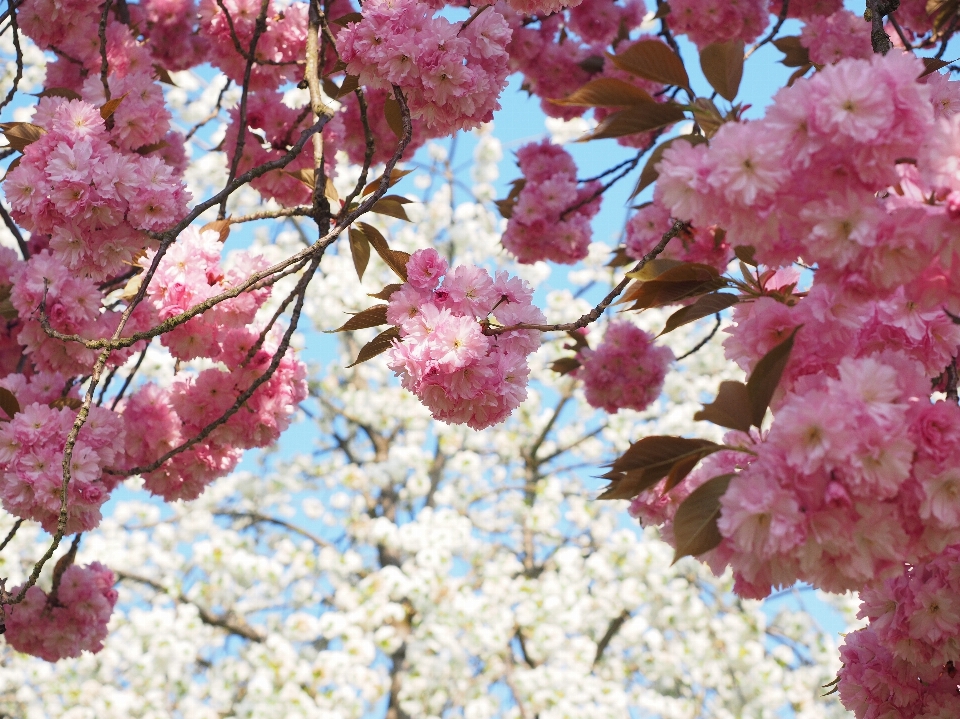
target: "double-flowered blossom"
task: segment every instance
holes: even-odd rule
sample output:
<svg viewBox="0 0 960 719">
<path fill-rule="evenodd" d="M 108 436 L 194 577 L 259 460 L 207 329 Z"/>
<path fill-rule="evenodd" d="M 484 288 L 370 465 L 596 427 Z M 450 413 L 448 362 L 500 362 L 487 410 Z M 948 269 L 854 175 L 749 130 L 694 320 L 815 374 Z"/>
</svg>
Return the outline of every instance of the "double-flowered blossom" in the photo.
<svg viewBox="0 0 960 719">
<path fill-rule="evenodd" d="M 655 345 L 653 335 L 626 321 L 616 321 L 609 325 L 600 344 L 594 349 L 582 349 L 578 355 L 581 365 L 576 371 L 576 376 L 583 381 L 586 399 L 591 406 L 601 408 L 610 413 L 615 413 L 622 409 L 643 410 L 656 400 L 662 388 L 669 364 L 674 359 L 673 352 L 667 347 Z"/>
<path fill-rule="evenodd" d="M 60 512 L 63 477 L 62 461 L 67 437 L 76 419 L 77 411 L 66 407 L 55 408 L 46 403 L 60 399 L 65 383 L 64 377 L 38 375 L 25 387 L 20 383 L 4 382 L 21 391 L 15 392 L 25 400 L 38 395 L 39 400 L 28 403 L 9 421 L 0 425 L 0 498 L 5 509 L 15 516 L 36 521 L 51 533 L 55 532 Z M 105 408 L 93 406 L 73 449 L 70 467 L 71 478 L 67 490 L 67 534 L 97 527 L 101 518 L 100 509 L 120 480 L 118 476 L 101 472 L 104 468 L 113 466 L 116 459 L 122 456 L 124 443 L 123 422 L 117 414 Z"/>
<path fill-rule="evenodd" d="M 572 264 L 588 256 L 591 234 L 590 220 L 599 210 L 601 201 L 599 193 L 600 185 L 598 181 L 579 184 L 576 177 L 576 165 L 567 150 L 546 141 L 524 145 L 517 153 L 518 164 L 523 175 L 524 184 L 513 207 L 511 216 L 501 242 L 522 264 L 548 260 L 563 264 Z"/>
<path fill-rule="evenodd" d="M 27 146 L 19 165 L 4 180 L 4 191 L 11 205 L 13 218 L 36 235 L 49 237 L 50 252 L 67 273 L 98 280 L 120 271 L 147 242 L 144 232 L 162 230 L 184 214 L 190 196 L 176 172 L 159 157 L 121 151 L 111 141 L 115 138 L 122 146 L 134 136 L 133 147 L 162 138 L 168 124 L 163 120 L 160 136 L 147 129 L 150 119 L 125 115 L 112 134 L 95 106 L 83 101 L 58 98 L 42 98 L 33 121 L 46 132 Z M 130 100 L 129 107 L 140 107 Z"/>
<path fill-rule="evenodd" d="M 71 564 L 62 573 L 55 593 L 49 595 L 37 586 L 29 587 L 22 603 L 5 607 L 5 639 L 15 650 L 54 662 L 64 658 L 77 657 L 84 651 L 96 653 L 100 650 L 107 635 L 107 626 L 118 596 L 114 588 L 115 576 L 110 570 L 99 563 L 95 562 L 83 567 Z"/>
<path fill-rule="evenodd" d="M 400 339 L 389 352 L 389 366 L 396 372 L 405 388 L 415 393 L 438 420 L 482 429 L 502 421 L 525 399 L 528 374 L 527 356 L 539 347 L 538 332 L 534 330 L 512 330 L 496 334 L 485 334 L 486 326 L 510 326 L 522 323 L 542 323 L 545 317 L 532 303 L 532 291 L 526 283 L 501 271 L 493 277 L 483 268 L 465 265 L 448 270 L 447 264 L 433 248 L 414 252 L 407 265 L 408 281 L 390 297 L 387 313 L 388 321 L 400 329 Z"/>
<path fill-rule="evenodd" d="M 669 17 L 671 26 L 676 33 L 687 35 L 691 41 L 701 48 L 712 43 L 739 39 L 750 43 L 762 33 L 767 24 L 769 12 L 769 0 L 729 0 L 721 3 L 711 2 L 707 0 L 671 0 Z"/>
<path fill-rule="evenodd" d="M 846 58 L 869 59 L 872 55 L 870 24 L 864 22 L 863 18 L 845 10 L 839 10 L 828 15 L 817 15 L 808 19 L 800 35 L 800 43 L 808 49 L 810 61 L 818 65 L 825 65 L 834 63 Z"/>
<path fill-rule="evenodd" d="M 422 122 L 430 135 L 439 136 L 474 127 L 491 120 L 493 111 L 499 109 L 498 96 L 505 86 L 509 70 L 506 49 L 512 32 L 501 14 L 491 7 L 481 11 L 469 22 L 452 23 L 443 17 L 435 17 L 431 6 L 418 0 L 372 0 L 364 4 L 362 20 L 350 24 L 337 35 L 337 45 L 341 58 L 347 65 L 347 72 L 358 77 L 361 84 L 373 88 L 391 89 L 394 84 L 404 92 L 413 118 Z"/>
<path fill-rule="evenodd" d="M 960 711 L 960 698 L 956 666 L 960 661 L 960 648 L 956 639 L 960 631 L 960 571 L 960 546 L 951 546 L 932 561 L 908 567 L 898 576 L 863 592 L 859 618 L 870 620 L 868 626 L 846 636 L 840 653 L 844 666 L 839 673 L 839 691 L 844 704 L 859 719 L 938 719 L 954 716 Z"/>
</svg>

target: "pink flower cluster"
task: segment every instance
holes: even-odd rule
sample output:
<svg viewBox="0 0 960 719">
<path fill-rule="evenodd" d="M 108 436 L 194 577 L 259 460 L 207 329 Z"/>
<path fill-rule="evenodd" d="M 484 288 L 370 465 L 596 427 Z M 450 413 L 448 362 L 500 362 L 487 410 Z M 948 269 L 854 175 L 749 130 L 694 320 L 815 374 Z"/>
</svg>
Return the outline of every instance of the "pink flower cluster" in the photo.
<svg viewBox="0 0 960 719">
<path fill-rule="evenodd" d="M 532 290 L 521 280 L 499 272 L 494 279 L 483 268 L 461 265 L 448 272 L 447 264 L 433 248 L 414 252 L 407 265 L 408 281 L 390 297 L 387 313 L 388 321 L 400 329 L 401 338 L 388 353 L 389 365 L 401 379 L 403 386 L 417 395 L 435 418 L 448 423 L 465 424 L 475 429 L 482 429 L 502 421 L 525 399 L 528 375 L 527 356 L 539 347 L 539 336 L 536 330 L 513 330 L 493 335 L 484 334 L 484 324 L 507 326 L 523 323 L 542 323 L 545 317 L 532 303 Z"/>
<path fill-rule="evenodd" d="M 38 522 L 50 533 L 55 532 L 61 504 L 60 496 L 63 479 L 62 459 L 67 436 L 75 421 L 77 412 L 67 408 L 55 409 L 39 402 L 31 402 L 10 421 L 0 425 L 0 496 L 4 509 L 16 516 Z M 67 501 L 67 534 L 94 529 L 101 520 L 100 508 L 120 481 L 118 476 L 101 473 L 103 468 L 113 466 L 116 459 L 122 455 L 124 443 L 123 423 L 118 415 L 104 408 L 93 406 L 73 450 Z"/>
<path fill-rule="evenodd" d="M 22 602 L 5 608 L 6 640 L 13 649 L 53 662 L 66 658 L 79 657 L 82 651 L 99 652 L 107 633 L 107 626 L 117 599 L 117 592 L 113 588 L 115 577 L 111 571 L 99 563 L 95 562 L 83 567 L 71 564 L 63 573 L 55 596 L 49 596 L 37 586 L 30 587 Z"/>
<path fill-rule="evenodd" d="M 720 3 L 703 0 L 671 0 L 669 17 L 670 26 L 676 34 L 686 34 L 692 42 L 700 48 L 715 42 L 724 42 L 737 39 L 750 42 L 758 38 L 768 24 L 769 16 L 769 0 L 730 0 Z"/>
<path fill-rule="evenodd" d="M 211 368 L 175 381 L 168 389 L 147 384 L 123 405 L 123 417 L 128 427 L 126 449 L 128 466 L 145 466 L 199 433 L 205 426 L 219 419 L 272 363 L 281 339 L 277 330 L 267 332 L 259 347 L 255 347 L 262 331 L 255 321 L 256 312 L 271 293 L 269 287 L 247 292 L 219 304 L 162 336 L 162 342 L 177 359 L 211 358 L 226 368 Z M 169 500 L 196 498 L 210 482 L 234 468 L 244 449 L 265 446 L 276 440 L 288 424 L 297 405 L 307 397 L 304 364 L 290 355 L 282 356 L 272 377 L 259 386 L 242 408 L 201 442 L 179 454 L 158 469 L 144 475 L 146 489 Z M 267 266 L 263 257 L 244 252 L 232 270 L 220 267 L 221 246 L 216 233 L 186 230 L 162 259 L 147 292 L 146 315 L 139 320 L 153 326 L 239 284 L 249 274 Z M 144 268 L 152 264 L 152 251 L 140 259 Z"/>
<path fill-rule="evenodd" d="M 957 715 L 960 710 L 960 692 L 956 666 L 960 661 L 960 648 L 956 642 L 960 631 L 960 546 L 950 547 L 929 563 L 908 567 L 898 576 L 863 592 L 859 618 L 870 620 L 867 627 L 846 636 L 840 653 L 844 664 L 839 674 L 839 691 L 844 704 L 859 719 L 935 719 Z"/>
<path fill-rule="evenodd" d="M 516 256 L 519 262 L 526 263 L 548 260 L 564 264 L 572 264 L 588 256 L 591 235 L 590 219 L 599 211 L 601 200 L 597 193 L 601 184 L 596 181 L 579 185 L 576 178 L 576 166 L 571 156 L 562 148 L 545 140 L 540 143 L 527 144 L 517 151 L 518 163 L 525 181 L 501 241 L 506 248 Z"/>
<path fill-rule="evenodd" d="M 918 666 L 895 656 L 888 645 L 878 637 L 872 626 L 846 635 L 840 654 L 843 666 L 839 672 L 839 695 L 843 704 L 858 719 L 949 719 L 960 714 L 960 690 L 958 690 L 957 671 L 953 664 L 938 667 Z"/>
<path fill-rule="evenodd" d="M 655 198 L 676 218 L 693 221 L 694 226 L 721 225 L 734 243 L 754 245 L 759 260 L 773 267 L 789 264 L 799 257 L 818 266 L 817 282 L 840 285 L 850 292 L 878 295 L 918 279 L 921 285 L 908 288 L 908 295 L 923 294 L 923 272 L 952 271 L 932 269 L 927 259 L 938 255 L 951 237 L 943 207 L 929 205 L 921 199 L 931 195 L 929 184 L 905 158 L 916 158 L 924 143 L 949 145 L 949 121 L 934 122 L 935 113 L 949 111 L 950 103 L 931 102 L 933 84 L 916 82 L 925 67 L 917 58 L 893 52 L 866 60 L 843 60 L 778 92 L 766 117 L 758 121 L 725 123 L 707 146 L 678 141 L 668 148 L 661 163 Z M 922 170 L 934 180 L 951 155 L 940 155 Z M 958 83 L 948 83 L 950 92 L 956 96 Z M 932 297 L 925 304 L 930 308 L 937 303 Z"/>
<path fill-rule="evenodd" d="M 164 255 L 147 290 L 146 298 L 153 315 L 146 321 L 152 325 L 170 319 L 238 285 L 250 275 L 269 266 L 259 253 L 240 252 L 231 268 L 224 270 L 220 263 L 222 247 L 218 233 L 211 231 L 201 232 L 192 227 L 186 229 Z M 163 335 L 161 341 L 177 359 L 188 360 L 203 357 L 219 359 L 226 348 L 232 347 L 231 331 L 246 328 L 254 319 L 256 312 L 270 296 L 270 287 L 263 287 L 222 302 Z M 137 262 L 146 271 L 151 265 L 157 252 L 149 250 Z"/>
<path fill-rule="evenodd" d="M 697 263 L 708 264 L 723 272 L 733 258 L 732 248 L 726 239 L 725 233 L 716 227 L 705 228 L 691 227 L 669 243 L 659 257 Z M 666 233 L 672 229 L 673 221 L 669 212 L 656 202 L 644 206 L 630 218 L 625 229 L 625 247 L 627 255 L 637 260 L 641 259 L 656 247 Z"/>
<path fill-rule="evenodd" d="M 498 96 L 505 86 L 508 70 L 506 47 L 512 32 L 501 14 L 492 8 L 482 11 L 469 23 L 452 23 L 442 17 L 433 17 L 433 7 L 418 0 L 370 0 L 363 6 L 363 19 L 346 27 L 337 35 L 337 47 L 349 74 L 358 76 L 361 85 L 389 90 L 392 84 L 400 87 L 406 95 L 413 118 L 421 120 L 430 136 L 442 136 L 490 121 L 494 110 L 499 109 Z"/>
<path fill-rule="evenodd" d="M 627 321 L 616 321 L 609 325 L 599 346 L 595 349 L 583 349 L 578 355 L 581 365 L 574 374 L 583 381 L 587 402 L 594 407 L 601 408 L 609 413 L 615 413 L 622 409 L 643 410 L 656 400 L 660 394 L 669 364 L 674 358 L 672 351 L 667 347 L 655 345 L 653 336 Z"/>
<path fill-rule="evenodd" d="M 266 10 L 266 30 L 260 34 L 254 55 L 256 61 L 251 72 L 249 90 L 275 90 L 285 82 L 297 82 L 303 75 L 297 61 L 304 58 L 307 26 L 307 5 L 302 3 L 285 3 L 282 9 L 272 1 Z M 208 43 L 210 61 L 238 84 L 243 82 L 247 64 L 245 56 L 249 51 L 262 5 L 261 0 L 223 0 L 222 5 L 215 0 L 199 0 L 200 38 Z M 235 45 L 234 34 L 244 54 L 238 52 Z"/>
<path fill-rule="evenodd" d="M 179 177 L 161 158 L 118 150 L 110 141 L 115 139 L 121 146 L 132 137 L 134 124 L 118 123 L 115 133 L 109 134 L 97 109 L 89 103 L 58 98 L 44 98 L 39 101 L 35 122 L 46 131 L 40 138 L 27 146 L 19 164 L 4 181 L 5 193 L 11 204 L 13 219 L 35 234 L 50 236 L 49 244 L 56 261 L 73 274 L 98 280 L 118 272 L 148 240 L 142 231 L 161 231 L 186 212 L 186 203 L 190 196 Z M 133 142 L 138 147 L 141 139 L 155 140 L 154 134 L 146 134 Z M 122 84 L 130 75 L 116 82 Z M 132 100 L 128 106 L 137 108 Z"/>
<path fill-rule="evenodd" d="M 869 59 L 873 53 L 871 42 L 871 25 L 853 13 L 846 10 L 839 10 L 828 15 L 817 15 L 808 19 L 800 35 L 801 44 L 808 49 L 810 60 L 817 65 L 826 65 L 835 63 L 846 58 Z"/>
</svg>

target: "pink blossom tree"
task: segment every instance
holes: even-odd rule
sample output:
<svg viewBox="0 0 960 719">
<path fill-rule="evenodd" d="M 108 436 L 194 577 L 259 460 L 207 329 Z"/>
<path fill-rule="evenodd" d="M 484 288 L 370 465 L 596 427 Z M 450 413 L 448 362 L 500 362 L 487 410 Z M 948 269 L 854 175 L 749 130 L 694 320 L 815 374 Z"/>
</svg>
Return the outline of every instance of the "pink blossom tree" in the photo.
<svg viewBox="0 0 960 719">
<path fill-rule="evenodd" d="M 658 397 L 673 354 L 628 319 L 609 324 L 599 344 L 585 331 L 618 303 L 628 312 L 675 306 L 660 335 L 702 319 L 731 317 L 723 347 L 749 379 L 726 382 L 695 417 L 728 430 L 722 442 L 682 436 L 642 436 L 610 464 L 603 499 L 624 499 L 641 522 L 661 524 L 678 557 L 698 555 L 718 573 L 731 567 L 739 596 L 758 599 L 801 580 L 827 592 L 862 591 L 867 628 L 849 637 L 838 682 L 841 699 L 860 717 L 951 717 L 960 711 L 960 614 L 954 606 L 960 526 L 960 418 L 957 359 L 960 342 L 960 87 L 943 68 L 960 16 L 954 0 L 867 0 L 862 20 L 834 0 L 660 0 L 648 10 L 639 0 L 514 1 L 480 5 L 413 0 L 201 1 L 10 0 L 0 20 L 15 52 L 14 75 L 0 109 L 25 118 L 3 124 L 9 162 L 0 214 L 17 248 L 3 248 L 0 266 L 0 503 L 16 520 L 5 547 L 24 522 L 37 522 L 52 538 L 21 585 L 0 590 L 10 645 L 50 660 L 100 648 L 115 597 L 109 568 L 72 564 L 82 533 L 96 528 L 109 495 L 126 477 L 141 476 L 146 490 L 166 501 L 190 500 L 235 468 L 244 450 L 276 442 L 307 393 L 306 368 L 291 349 L 312 281 L 336 245 L 351 253 L 359 283 L 374 253 L 399 279 L 371 296 L 381 300 L 336 328 L 343 333 L 386 328 L 357 350 L 355 365 L 385 353 L 387 365 L 438 421 L 481 429 L 503 421 L 526 399 L 530 359 L 545 333 L 569 333 L 571 352 L 552 366 L 583 383 L 588 403 L 607 411 L 642 410 Z M 583 181 L 571 155 L 558 146 L 536 142 L 518 150 L 520 177 L 498 207 L 506 221 L 501 244 L 520 263 L 576 263 L 590 256 L 591 222 L 610 188 L 639 169 L 634 197 L 653 185 L 651 202 L 637 207 L 609 264 L 619 276 L 610 292 L 582 316 L 549 324 L 522 279 L 421 248 L 412 254 L 393 248 L 371 214 L 407 219 L 407 197 L 388 193 L 420 144 L 489 122 L 512 72 L 552 118 L 571 120 L 592 112 L 589 140 L 616 139 L 632 156 Z M 224 77 L 213 115 L 183 133 L 172 126 L 171 74 L 207 65 Z M 303 247 L 278 259 L 251 251 L 226 263 L 221 250 L 232 226 L 302 217 Z M 744 73 L 764 70 L 749 59 L 771 44 L 795 72 L 760 117 L 736 100 Z M 190 140 L 222 113 L 227 125 L 215 141 L 222 162 L 205 200 L 187 189 L 196 160 Z M 20 91 L 29 48 L 49 54 L 42 91 L 28 100 Z M 149 382 L 136 373 L 157 343 L 176 375 Z M 37 582 L 67 535 L 75 538 L 52 570 L 48 593 Z M 256 210 L 233 215 L 245 193 L 257 196 Z M 781 34 L 788 21 L 803 23 L 799 36 Z M 690 79 L 697 63 L 706 82 Z"/>
</svg>

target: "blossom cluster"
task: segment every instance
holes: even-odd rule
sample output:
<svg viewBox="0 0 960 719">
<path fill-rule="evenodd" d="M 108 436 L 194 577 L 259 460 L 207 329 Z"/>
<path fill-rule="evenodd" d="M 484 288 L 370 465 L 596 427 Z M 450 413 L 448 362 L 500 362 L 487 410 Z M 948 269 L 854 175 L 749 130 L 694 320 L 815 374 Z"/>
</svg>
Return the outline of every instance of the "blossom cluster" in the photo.
<svg viewBox="0 0 960 719">
<path fill-rule="evenodd" d="M 66 271 L 99 280 L 120 270 L 146 242 L 143 231 L 160 231 L 184 214 L 189 195 L 177 173 L 159 157 L 120 151 L 109 142 L 119 134 L 129 139 L 136 123 L 119 121 L 113 134 L 108 132 L 99 111 L 90 103 L 59 98 L 41 98 L 34 120 L 46 132 L 26 147 L 21 161 L 5 180 L 4 188 L 11 205 L 13 218 L 31 232 L 49 236 L 49 247 Z M 154 138 L 153 134 L 140 134 L 133 144 L 137 147 Z M 138 107 L 131 99 L 127 106 Z"/>
<path fill-rule="evenodd" d="M 99 563 L 95 562 L 84 567 L 73 564 L 67 567 L 60 577 L 56 592 L 49 595 L 37 586 L 30 587 L 21 603 L 5 608 L 5 640 L 16 650 L 54 662 L 64 658 L 79 656 L 82 651 L 96 652 L 100 650 L 107 635 L 107 626 L 118 597 L 114 588 L 115 574 Z"/>
<path fill-rule="evenodd" d="M 483 268 L 463 264 L 449 271 L 446 262 L 433 248 L 414 252 L 407 264 L 408 281 L 391 295 L 387 311 L 387 320 L 400 330 L 400 336 L 389 353 L 389 365 L 401 379 L 402 385 L 417 395 L 437 419 L 481 429 L 502 421 L 524 400 L 529 372 L 527 356 L 539 346 L 538 331 L 518 329 L 487 335 L 483 328 L 493 326 L 506 327 L 523 323 L 542 323 L 545 319 L 541 311 L 532 304 L 532 291 L 526 283 L 501 271 L 494 278 Z"/>
<path fill-rule="evenodd" d="M 502 15 L 492 8 L 481 11 L 469 22 L 453 23 L 442 17 L 433 17 L 433 7 L 419 0 L 374 0 L 365 4 L 362 20 L 348 25 L 337 37 L 337 47 L 349 74 L 357 76 L 360 83 L 368 87 L 389 89 L 393 84 L 404 90 L 413 118 L 421 121 L 430 135 L 441 136 L 490 121 L 494 110 L 499 109 L 498 96 L 505 86 L 508 69 L 506 47 L 512 33 Z"/>
<path fill-rule="evenodd" d="M 579 184 L 576 177 L 577 169 L 572 157 L 564 149 L 545 140 L 523 146 L 516 153 L 524 184 L 519 193 L 506 229 L 501 240 L 505 248 L 514 254 L 521 264 L 547 260 L 572 265 L 588 256 L 591 234 L 590 220 L 600 209 L 600 183 L 596 181 Z"/>
<path fill-rule="evenodd" d="M 627 321 L 615 321 L 608 326 L 601 343 L 594 349 L 585 348 L 577 354 L 582 366 L 575 371 L 575 375 L 583 381 L 587 401 L 591 406 L 602 409 L 609 413 L 615 413 L 622 409 L 644 410 L 660 395 L 669 364 L 674 358 L 673 353 L 668 347 L 654 345 L 654 336 Z"/>
<path fill-rule="evenodd" d="M 932 719 L 956 715 L 960 708 L 955 666 L 960 659 L 956 638 L 960 631 L 960 608 L 957 603 L 960 576 L 957 569 L 960 558 L 960 547 L 955 545 L 948 548 L 932 561 L 906 568 L 902 574 L 862 593 L 862 601 L 859 617 L 870 621 L 868 626 L 846 636 L 841 651 L 843 666 L 839 674 L 841 699 L 858 719 L 879 717 Z"/>
<path fill-rule="evenodd" d="M 677 237 L 671 241 L 657 257 L 711 265 L 722 272 L 726 269 L 733 257 L 733 250 L 721 228 L 714 226 L 705 228 L 695 227 L 687 227 L 681 231 Z M 643 207 L 630 217 L 626 225 L 624 242 L 626 254 L 633 259 L 639 260 L 655 249 L 662 240 L 663 236 L 671 230 L 674 223 L 669 211 L 655 201 Z"/>
</svg>

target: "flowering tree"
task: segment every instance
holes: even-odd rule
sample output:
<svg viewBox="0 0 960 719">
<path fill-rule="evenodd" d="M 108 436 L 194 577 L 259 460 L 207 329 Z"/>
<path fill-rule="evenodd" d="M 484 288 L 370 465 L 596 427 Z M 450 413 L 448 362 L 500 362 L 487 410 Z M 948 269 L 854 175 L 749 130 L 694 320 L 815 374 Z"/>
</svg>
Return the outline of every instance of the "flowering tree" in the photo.
<svg viewBox="0 0 960 719">
<path fill-rule="evenodd" d="M 108 557 L 120 596 L 102 651 L 51 664 L 6 650 L 0 675 L 0 711 L 12 716 L 130 716 L 515 717 L 681 717 L 775 716 L 786 708 L 809 719 L 844 715 L 837 700 L 818 696 L 839 667 L 836 648 L 806 613 L 768 609 L 733 595 L 730 573 L 719 579 L 691 557 L 671 565 L 671 551 L 652 527 L 638 533 L 615 507 L 584 497 L 580 466 L 595 466 L 644 426 L 647 433 L 689 430 L 689 420 L 663 413 L 664 406 L 608 417 L 590 410 L 577 382 L 548 368 L 565 353 L 562 342 L 548 342 L 531 362 L 537 389 L 508 421 L 479 433 L 461 426 L 431 423 L 428 411 L 377 362 L 343 370 L 372 329 L 345 337 L 338 358 L 311 383 L 316 451 L 274 462 L 259 473 L 237 472 L 217 482 L 195 501 L 165 507 L 137 496 L 122 499 L 96 530 L 85 535 L 76 564 Z M 446 191 L 410 211 L 421 216 L 391 242 L 407 250 L 429 247 L 464 256 L 486 252 L 497 224 L 490 210 L 476 202 L 459 203 L 453 213 Z M 327 326 L 370 299 L 349 278 L 353 259 L 345 252 L 331 259 L 304 302 L 317 326 Z M 688 414 L 728 371 L 716 344 L 682 361 L 682 369 L 705 376 L 693 381 L 673 372 L 664 387 L 670 403 Z M 0 559 L 5 574 L 23 572 L 41 540 L 36 526 L 20 530 Z M 545 311 L 551 320 L 587 303 L 556 290 Z M 678 348 L 694 345 L 702 333 L 691 325 L 670 338 Z M 497 159 L 497 141 L 485 134 L 477 155 Z M 364 277 L 373 285 L 391 270 L 373 262 Z M 275 239 L 285 249 L 300 240 L 289 230 Z M 480 161 L 474 174 L 489 174 L 497 165 Z M 609 276 L 599 263 L 584 271 Z"/>
<path fill-rule="evenodd" d="M 11 0 L 0 19 L 13 59 L 3 109 L 27 116 L 1 126 L 9 144 L 2 217 L 16 249 L 4 248 L 0 458 L 0 501 L 13 520 L 4 548 L 32 526 L 53 537 L 16 586 L 0 586 L 9 646 L 51 661 L 100 649 L 117 596 L 110 568 L 75 562 L 82 534 L 100 525 L 102 505 L 125 477 L 140 477 L 147 492 L 168 501 L 193 500 L 235 467 L 244 449 L 272 444 L 308 395 L 305 366 L 289 349 L 316 277 L 348 256 L 358 279 L 340 269 L 338 282 L 358 292 L 373 254 L 396 276 L 365 293 L 381 302 L 323 327 L 368 340 L 354 347 L 351 367 L 379 356 L 437 421 L 479 430 L 500 424 L 523 405 L 545 331 L 569 342 L 550 370 L 583 386 L 586 401 L 610 414 L 646 409 L 660 394 L 674 353 L 650 333 L 651 310 L 679 305 L 660 322 L 662 336 L 727 311 L 732 317 L 724 353 L 750 377 L 726 380 L 695 418 L 730 430 L 723 436 L 643 433 L 610 464 L 604 499 L 628 499 L 641 522 L 661 525 L 678 558 L 698 555 L 718 573 L 730 566 L 739 596 L 757 599 L 800 580 L 827 591 L 863 590 L 869 626 L 848 638 L 838 685 L 842 700 L 859 716 L 953 716 L 960 704 L 954 664 L 960 620 L 955 607 L 954 546 L 960 542 L 957 373 L 960 256 L 954 235 L 960 194 L 958 87 L 939 71 L 960 17 L 954 0 L 868 0 L 862 20 L 833 0 L 659 1 L 649 14 L 640 2 L 531 0 L 476 6 L 403 0 L 248 3 L 242 0 L 107 2 Z M 490 121 L 510 72 L 519 72 L 548 115 L 568 120 L 592 112 L 591 141 L 612 138 L 637 152 L 597 177 L 581 181 L 571 155 L 545 142 L 518 151 L 521 177 L 497 206 L 507 220 L 501 244 L 522 264 L 589 260 L 591 222 L 607 189 L 642 165 L 635 195 L 654 185 L 651 202 L 637 209 L 608 265 L 618 274 L 610 294 L 578 315 L 548 318 L 533 302 L 532 285 L 453 245 L 403 246 L 372 215 L 408 220 L 408 197 L 388 192 L 404 175 L 398 164 L 424 142 Z M 770 43 L 796 71 L 762 118 L 749 120 L 737 98 L 748 57 Z M 235 225 L 296 218 L 303 245 L 278 256 L 279 244 L 223 263 L 221 244 Z M 189 129 L 173 130 L 171 110 L 189 116 L 190 89 L 161 90 L 161 83 L 207 63 L 220 73 L 196 94 L 214 101 Z M 616 301 L 649 317 L 609 323 L 599 344 L 587 331 Z M 41 50 L 49 59 L 36 102 L 23 102 L 23 91 Z M 344 409 L 330 387 L 317 397 L 328 413 Z M 142 369 L 157 352 L 168 358 L 166 375 Z M 547 433 L 516 456 L 534 462 Z M 803 22 L 800 36 L 782 36 L 788 17 Z M 537 555 L 531 544 L 519 550 L 530 572 Z M 385 571 L 391 550 L 381 537 L 377 554 Z M 356 422 L 378 454 L 376 431 Z M 706 83 L 691 81 L 690 64 L 699 63 Z M 168 589 L 158 578 L 139 577 L 156 592 Z M 210 135 L 203 126 L 222 117 L 224 127 Z M 68 535 L 72 546 L 48 566 Z M 492 673 L 510 689 L 510 671 Z M 678 35 L 697 47 L 683 52 Z"/>
</svg>

